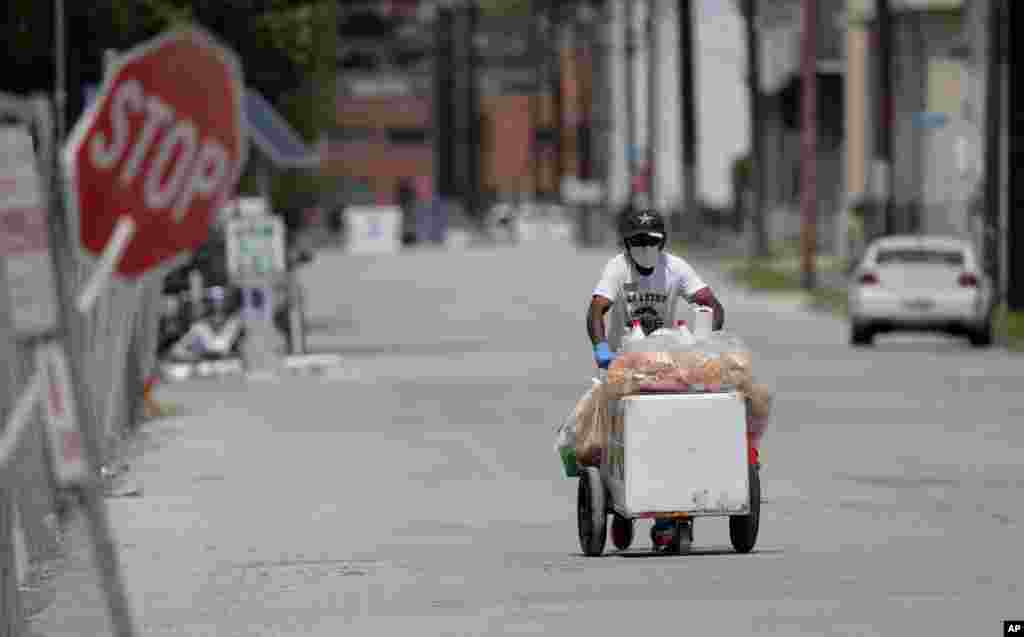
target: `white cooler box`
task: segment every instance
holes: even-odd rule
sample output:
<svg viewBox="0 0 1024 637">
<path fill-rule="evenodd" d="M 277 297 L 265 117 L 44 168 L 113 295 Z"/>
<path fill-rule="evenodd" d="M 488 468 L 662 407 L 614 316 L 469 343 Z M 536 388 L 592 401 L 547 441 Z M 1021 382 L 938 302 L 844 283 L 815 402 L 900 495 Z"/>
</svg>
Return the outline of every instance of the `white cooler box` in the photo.
<svg viewBox="0 0 1024 637">
<path fill-rule="evenodd" d="M 691 515 L 733 515 L 749 513 L 748 456 L 744 404 L 736 393 L 629 396 L 612 402 L 611 408 L 615 421 L 606 459 L 601 470 L 616 512 L 630 518 L 669 513 L 687 513 Z"/>
</svg>

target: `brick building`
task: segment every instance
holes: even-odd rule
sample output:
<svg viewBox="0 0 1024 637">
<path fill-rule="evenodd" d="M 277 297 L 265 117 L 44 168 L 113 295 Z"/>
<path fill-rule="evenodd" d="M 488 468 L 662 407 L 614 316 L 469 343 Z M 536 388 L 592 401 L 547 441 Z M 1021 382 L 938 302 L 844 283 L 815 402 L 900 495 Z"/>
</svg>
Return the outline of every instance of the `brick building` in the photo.
<svg viewBox="0 0 1024 637">
<path fill-rule="evenodd" d="M 406 2 L 403 10 L 391 14 L 351 8 L 340 10 L 336 121 L 327 134 L 323 173 L 338 179 L 338 195 L 345 202 L 395 204 L 399 179 L 421 177 L 421 182 L 430 183 L 435 175 L 434 143 L 437 136 L 433 108 L 434 26 L 430 15 L 408 9 L 416 2 Z M 577 173 L 577 127 L 587 106 L 580 103 L 576 69 L 590 68 L 586 55 L 563 50 L 561 57 L 562 107 L 561 153 L 556 143 L 558 126 L 550 82 L 538 81 L 544 51 L 531 41 L 531 20 L 481 17 L 476 44 L 480 62 L 477 78 L 480 101 L 480 177 L 484 203 L 538 191 L 542 196 L 556 194 L 560 180 L 556 164 L 560 154 L 563 176 Z M 531 139 L 537 140 L 537 146 L 531 149 Z"/>
</svg>

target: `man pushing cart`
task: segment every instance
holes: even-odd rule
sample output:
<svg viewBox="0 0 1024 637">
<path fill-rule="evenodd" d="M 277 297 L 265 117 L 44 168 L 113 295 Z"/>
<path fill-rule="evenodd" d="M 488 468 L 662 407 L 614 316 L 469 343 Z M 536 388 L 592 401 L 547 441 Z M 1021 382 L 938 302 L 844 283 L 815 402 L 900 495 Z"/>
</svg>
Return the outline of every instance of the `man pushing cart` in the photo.
<svg viewBox="0 0 1024 637">
<path fill-rule="evenodd" d="M 746 399 L 728 386 L 712 392 L 680 392 L 638 393 L 606 401 L 611 423 L 600 465 L 583 467 L 580 473 L 578 516 L 581 547 L 587 555 L 598 555 L 604 550 L 607 514 L 613 514 L 611 534 L 616 548 L 625 549 L 632 543 L 635 518 L 654 518 L 650 539 L 656 551 L 681 552 L 693 542 L 693 518 L 704 515 L 729 515 L 733 546 L 742 553 L 751 550 L 756 538 L 760 499 L 756 460 L 748 450 Z M 678 298 L 713 311 L 712 330 L 719 331 L 724 325 L 724 309 L 709 286 L 683 258 L 665 251 L 667 240 L 664 218 L 657 211 L 627 209 L 620 217 L 618 227 L 622 251 L 607 263 L 589 305 L 586 324 L 597 366 L 605 371 L 613 363 L 629 325 L 639 322 L 645 335 L 674 325 L 674 312 Z M 610 313 L 607 329 L 604 318 Z"/>
</svg>

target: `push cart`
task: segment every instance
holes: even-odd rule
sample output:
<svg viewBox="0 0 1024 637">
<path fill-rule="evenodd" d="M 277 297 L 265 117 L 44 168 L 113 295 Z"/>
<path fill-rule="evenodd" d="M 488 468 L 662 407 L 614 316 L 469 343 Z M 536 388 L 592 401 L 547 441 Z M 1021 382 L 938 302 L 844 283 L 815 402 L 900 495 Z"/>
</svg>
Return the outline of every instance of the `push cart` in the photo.
<svg viewBox="0 0 1024 637">
<path fill-rule="evenodd" d="M 610 401 L 609 410 L 613 425 L 599 467 L 580 467 L 577 503 L 579 542 L 586 556 L 600 556 L 605 547 L 610 515 L 612 542 L 618 550 L 626 550 L 632 544 L 636 519 L 672 519 L 675 525 L 674 539 L 666 551 L 679 553 L 682 545 L 680 523 L 700 517 L 728 516 L 731 544 L 738 553 L 749 553 L 755 545 L 759 526 L 760 502 L 759 465 L 748 447 L 746 402 L 735 392 L 633 395 Z"/>
</svg>

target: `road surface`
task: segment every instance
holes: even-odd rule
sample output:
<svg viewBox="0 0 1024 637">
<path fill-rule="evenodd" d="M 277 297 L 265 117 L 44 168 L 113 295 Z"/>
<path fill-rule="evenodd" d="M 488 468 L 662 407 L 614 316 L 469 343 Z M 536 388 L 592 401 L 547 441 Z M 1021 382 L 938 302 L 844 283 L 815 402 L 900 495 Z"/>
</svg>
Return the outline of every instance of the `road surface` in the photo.
<svg viewBox="0 0 1024 637">
<path fill-rule="evenodd" d="M 552 432 L 588 384 L 593 371 L 583 314 L 608 252 L 576 252 L 552 240 L 493 250 L 431 251 L 376 258 L 322 253 L 304 275 L 310 297 L 311 348 L 343 354 L 344 364 L 325 376 L 253 380 L 194 381 L 163 389 L 162 399 L 186 404 L 187 415 L 151 424 L 132 474 L 144 495 L 108 500 L 141 635 L 414 635 L 623 634 L 662 629 L 698 635 L 995 635 L 1004 620 L 1024 615 L 1021 544 L 1024 516 L 1024 438 L 1021 360 L 1000 350 L 975 351 L 962 342 L 916 337 L 880 337 L 875 349 L 851 350 L 844 325 L 831 317 L 805 312 L 797 301 L 759 296 L 728 287 L 706 262 L 695 260 L 725 300 L 728 327 L 745 336 L 756 353 L 756 372 L 779 392 L 775 417 L 762 451 L 765 500 L 758 547 L 749 555 L 732 555 L 725 520 L 699 520 L 692 555 L 677 557 L 647 555 L 649 522 L 639 524 L 635 552 L 595 559 L 580 557 L 575 525 L 575 481 L 561 477 Z M 33 622 L 38 636 L 98 634 L 99 599 L 89 576 L 68 574 L 54 604 Z"/>
</svg>

